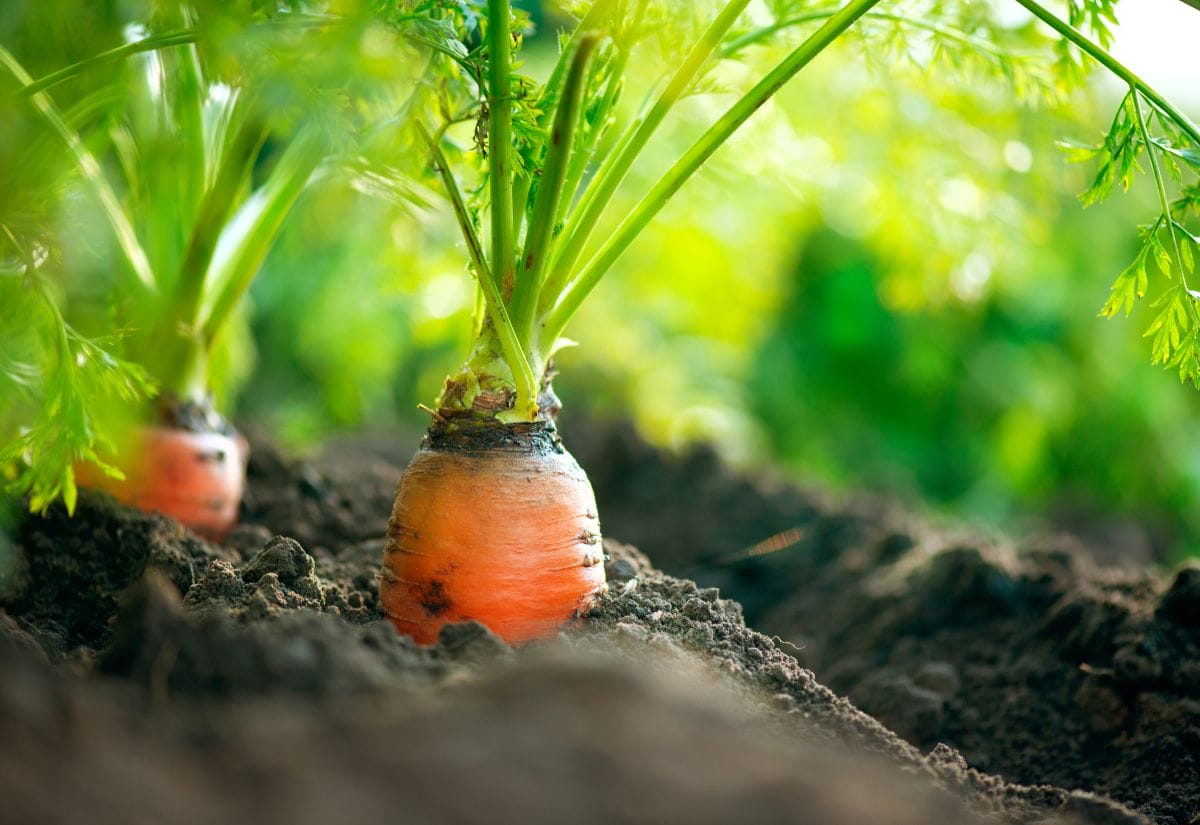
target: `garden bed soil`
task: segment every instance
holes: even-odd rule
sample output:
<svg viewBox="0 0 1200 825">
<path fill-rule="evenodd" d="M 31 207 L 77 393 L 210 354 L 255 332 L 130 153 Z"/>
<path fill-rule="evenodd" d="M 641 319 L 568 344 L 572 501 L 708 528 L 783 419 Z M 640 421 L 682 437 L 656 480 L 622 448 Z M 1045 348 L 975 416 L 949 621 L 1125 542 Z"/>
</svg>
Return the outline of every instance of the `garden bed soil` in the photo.
<svg viewBox="0 0 1200 825">
<path fill-rule="evenodd" d="M 477 624 L 450 626 L 433 648 L 417 648 L 380 618 L 375 578 L 396 480 L 408 451 L 340 447 L 315 464 L 287 460 L 263 443 L 254 447 L 244 522 L 221 547 L 202 542 L 163 517 L 132 513 L 85 492 L 73 520 L 59 510 L 23 521 L 18 536 L 19 561 L 0 578 L 0 786 L 0 822 L 63 822 L 308 822 L 400 818 L 405 821 L 966 823 L 981 822 L 1190 823 L 1198 814 L 1200 578 L 1193 569 L 1172 579 L 1095 568 L 1081 547 L 1045 545 L 1023 552 L 970 539 L 952 539 L 870 502 L 839 503 L 780 484 L 729 472 L 706 450 L 670 458 L 644 445 L 627 427 L 591 425 L 569 430 L 568 441 L 594 480 L 604 522 L 611 590 L 590 620 L 550 641 L 514 651 Z"/>
</svg>

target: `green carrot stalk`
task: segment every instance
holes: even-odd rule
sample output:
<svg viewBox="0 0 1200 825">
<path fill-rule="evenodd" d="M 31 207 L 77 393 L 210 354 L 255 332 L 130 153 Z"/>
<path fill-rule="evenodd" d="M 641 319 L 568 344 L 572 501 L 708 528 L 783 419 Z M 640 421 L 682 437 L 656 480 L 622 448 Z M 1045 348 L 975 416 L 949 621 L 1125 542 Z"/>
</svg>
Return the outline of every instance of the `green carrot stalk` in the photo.
<svg viewBox="0 0 1200 825">
<path fill-rule="evenodd" d="M 560 292 L 601 215 L 647 142 L 673 107 L 693 83 L 729 29 L 748 5 L 750 0 L 733 0 L 721 12 L 692 49 L 646 115 L 631 125 L 627 138 L 621 142 L 620 148 L 600 170 L 594 183 L 589 188 L 559 250 L 554 266 L 554 274 L 547 285 L 547 297 Z"/>
<path fill-rule="evenodd" d="M 490 211 L 491 217 L 492 272 L 506 301 L 515 287 L 515 275 L 512 192 L 512 117 L 510 8 L 507 0 L 488 0 L 488 131 L 488 176 L 491 201 Z"/>
<path fill-rule="evenodd" d="M 528 340 L 531 335 L 537 301 L 541 290 L 552 233 L 557 216 L 584 90 L 588 62 L 598 39 L 589 35 L 580 40 L 573 58 L 558 105 L 541 174 L 539 187 L 524 248 L 519 265 L 521 273 L 511 299 L 511 314 L 516 331 Z"/>
<path fill-rule="evenodd" d="M 725 141 L 756 111 L 785 84 L 880 0 L 851 0 L 838 14 L 834 15 L 733 105 L 671 168 L 639 203 L 579 275 L 560 295 L 545 317 L 542 333 L 544 340 L 555 340 L 587 296 L 631 243 L 682 186 Z"/>
</svg>

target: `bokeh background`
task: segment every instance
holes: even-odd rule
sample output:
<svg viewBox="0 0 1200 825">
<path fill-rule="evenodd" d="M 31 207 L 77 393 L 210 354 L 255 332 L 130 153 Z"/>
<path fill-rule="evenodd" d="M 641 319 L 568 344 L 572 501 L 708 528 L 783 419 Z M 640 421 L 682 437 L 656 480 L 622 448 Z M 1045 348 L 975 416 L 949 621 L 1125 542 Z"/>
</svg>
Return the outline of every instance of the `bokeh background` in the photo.
<svg viewBox="0 0 1200 825">
<path fill-rule="evenodd" d="M 1056 140 L 1099 141 L 1123 92 L 1100 75 L 1067 97 L 1016 99 L 1009 84 L 973 72 L 933 71 L 883 54 L 870 62 L 852 42 L 823 56 L 725 147 L 629 251 L 567 332 L 580 345 L 562 352 L 557 390 L 569 407 L 593 417 L 629 417 L 647 439 L 671 451 L 710 441 L 730 463 L 783 473 L 807 484 L 881 492 L 911 507 L 1016 532 L 1064 528 L 1142 559 L 1168 561 L 1200 551 L 1200 394 L 1149 363 L 1147 306 L 1118 321 L 1098 318 L 1110 284 L 1138 249 L 1136 227 L 1157 209 L 1148 180 L 1102 206 L 1084 210 L 1076 198 L 1095 170 L 1069 161 Z M 465 352 L 474 295 L 456 230 L 436 192 L 420 203 L 379 197 L 352 179 L 332 177 L 307 191 L 252 291 L 243 333 L 232 349 L 247 366 L 227 392 L 227 407 L 297 451 L 315 450 L 330 436 L 360 431 L 411 439 L 426 423 L 416 404 L 430 402 Z M 1183 43 L 1200 41 L 1200 15 L 1175 0 L 1139 0 L 1122 5 L 1116 52 L 1196 117 L 1200 91 L 1186 67 L 1164 60 L 1163 30 Z M 76 60 L 106 37 L 120 37 L 121 3 L 105 3 L 29 36 L 29 4 L 6 2 L 0 14 L 0 38 L 37 70 L 39 47 L 75 42 Z M 714 79 L 715 93 L 689 99 L 653 142 L 626 187 L 627 204 L 732 99 L 719 89 L 744 87 L 747 68 L 731 64 Z M 554 50 L 555 11 L 527 2 L 535 23 L 527 72 L 544 74 Z M 1029 23 L 1014 13 L 1014 30 Z"/>
<path fill-rule="evenodd" d="M 1154 210 L 1153 190 L 1142 180 L 1126 195 L 1085 211 L 1076 198 L 1095 170 L 1068 161 L 1056 140 L 1099 141 L 1123 92 L 1098 74 L 1086 89 L 1057 104 L 1019 107 L 1003 84 L 865 64 L 850 48 L 824 56 L 712 161 L 621 262 L 567 334 L 581 344 L 561 354 L 558 389 L 566 404 L 600 416 L 630 416 L 645 437 L 669 450 L 708 440 L 731 462 L 776 468 L 807 483 L 880 491 L 920 507 L 1014 532 L 1061 527 L 1139 558 L 1167 559 L 1200 551 L 1200 440 L 1196 436 L 1197 392 L 1148 364 L 1145 308 L 1130 319 L 1106 321 L 1096 315 L 1111 282 L 1137 251 L 1136 225 Z M 465 347 L 472 293 L 460 244 L 442 209 L 399 216 L 381 205 L 342 191 L 311 198 L 271 261 L 255 292 L 259 371 L 241 398 L 243 415 L 267 419 L 293 447 L 310 447 L 334 430 L 362 427 L 384 432 L 397 419 L 411 432 L 424 426 L 417 402 L 429 402 Z M 1163 61 L 1153 46 L 1163 27 L 1184 34 L 1200 17 L 1179 4 L 1146 2 L 1118 32 L 1116 51 L 1195 111 L 1200 99 L 1183 65 Z M 723 100 L 695 100 L 637 168 L 648 179 Z M 340 234 L 321 231 L 349 209 L 357 215 Z M 326 239 L 314 256 L 312 238 Z"/>
</svg>

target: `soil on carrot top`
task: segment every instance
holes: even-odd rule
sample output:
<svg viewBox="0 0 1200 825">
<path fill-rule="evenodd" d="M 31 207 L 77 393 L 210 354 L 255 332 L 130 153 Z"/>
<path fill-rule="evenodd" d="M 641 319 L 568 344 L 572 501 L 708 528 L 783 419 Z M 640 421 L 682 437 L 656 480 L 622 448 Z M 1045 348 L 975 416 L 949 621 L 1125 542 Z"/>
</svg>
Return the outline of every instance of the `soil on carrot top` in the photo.
<svg viewBox="0 0 1200 825">
<path fill-rule="evenodd" d="M 705 450 L 670 458 L 644 445 L 627 427 L 590 424 L 569 429 L 566 441 L 594 480 L 607 536 L 609 592 L 592 618 L 549 642 L 513 650 L 477 624 L 449 625 L 433 648 L 420 648 L 397 635 L 379 612 L 375 579 L 396 481 L 410 450 L 341 443 L 316 463 L 288 460 L 262 441 L 254 445 L 243 523 L 222 547 L 202 542 L 166 518 L 127 512 L 98 495 L 83 493 L 74 520 L 59 510 L 21 522 L 14 559 L 0 571 L 0 821 L 185 822 L 322 822 L 404 818 L 411 821 L 957 823 L 983 822 L 1188 823 L 1198 814 L 1200 575 L 1190 570 L 1173 580 L 1095 569 L 1081 548 L 1047 546 L 1020 553 L 967 538 L 954 540 L 870 503 L 841 504 L 782 485 L 729 472 Z"/>
</svg>

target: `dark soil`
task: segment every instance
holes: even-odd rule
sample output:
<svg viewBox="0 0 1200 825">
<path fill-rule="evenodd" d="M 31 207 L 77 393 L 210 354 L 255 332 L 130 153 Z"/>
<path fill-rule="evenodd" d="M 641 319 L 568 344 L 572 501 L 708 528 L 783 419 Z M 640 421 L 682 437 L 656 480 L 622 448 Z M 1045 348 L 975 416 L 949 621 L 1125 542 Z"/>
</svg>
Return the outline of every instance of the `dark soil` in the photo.
<svg viewBox="0 0 1200 825">
<path fill-rule="evenodd" d="M 608 536 L 636 543 L 674 577 L 658 571 L 640 552 L 609 540 L 610 593 L 592 618 L 551 642 L 513 651 L 477 624 L 449 626 L 436 646 L 425 650 L 398 636 L 380 616 L 374 582 L 392 497 L 407 452 L 340 447 L 316 465 L 288 461 L 261 444 L 253 452 L 244 522 L 222 548 L 204 543 L 163 518 L 130 513 L 85 493 L 75 517 L 26 518 L 17 539 L 22 561 L 0 581 L 0 822 L 311 822 L 383 820 L 414 822 L 812 822 L 817 823 L 1144 822 L 1127 804 L 1160 823 L 1188 823 L 1197 813 L 1199 574 L 1187 571 L 1170 590 L 1151 576 L 1098 571 L 1072 547 L 1023 553 L 948 540 L 869 505 L 848 506 L 728 472 L 707 452 L 664 458 L 621 428 L 568 428 L 568 442 L 594 479 Z M 745 557 L 744 550 L 774 535 L 786 549 Z"/>
<path fill-rule="evenodd" d="M 972 767 L 1018 782 L 1082 788 L 1122 801 L 1158 823 L 1200 823 L 1200 566 L 1185 567 L 1169 575 L 1099 566 L 1086 547 L 1064 536 L 1030 540 L 1022 548 L 956 531 L 936 530 L 876 500 L 838 502 L 770 480 L 731 473 L 705 448 L 670 458 L 646 446 L 627 426 L 589 427 L 575 452 L 595 482 L 606 531 L 647 549 L 663 570 L 696 580 L 745 605 L 748 625 L 796 645 L 789 649 L 816 677 L 923 751 L 944 743 L 958 750 Z"/>
</svg>

